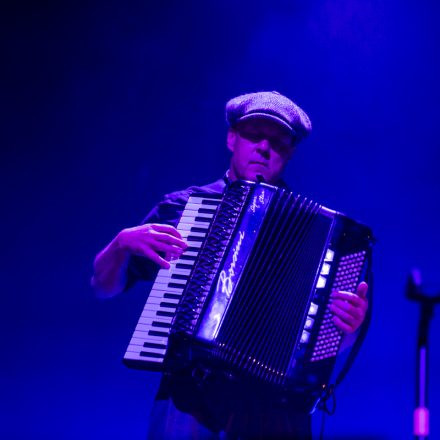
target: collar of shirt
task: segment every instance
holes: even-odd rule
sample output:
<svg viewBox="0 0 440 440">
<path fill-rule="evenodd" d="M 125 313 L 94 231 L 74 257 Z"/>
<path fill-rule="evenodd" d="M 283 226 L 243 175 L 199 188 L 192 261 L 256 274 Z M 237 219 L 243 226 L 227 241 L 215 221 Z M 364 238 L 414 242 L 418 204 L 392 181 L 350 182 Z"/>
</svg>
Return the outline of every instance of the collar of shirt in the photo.
<svg viewBox="0 0 440 440">
<path fill-rule="evenodd" d="M 289 187 L 288 186 L 284 181 L 285 180 L 280 179 L 276 184 L 273 184 L 273 186 L 276 186 L 282 189 L 284 189 L 290 191 Z M 227 185 L 231 184 L 232 180 L 230 179 L 229 174 L 230 170 L 228 169 L 225 174 L 224 173 L 223 179 L 226 185 Z"/>
</svg>

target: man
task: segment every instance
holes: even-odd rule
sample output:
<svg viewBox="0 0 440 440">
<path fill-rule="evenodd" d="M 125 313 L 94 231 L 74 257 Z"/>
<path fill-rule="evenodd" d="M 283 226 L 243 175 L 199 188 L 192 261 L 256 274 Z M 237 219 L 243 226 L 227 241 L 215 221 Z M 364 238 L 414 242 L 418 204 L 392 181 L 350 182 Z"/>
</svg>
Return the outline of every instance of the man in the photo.
<svg viewBox="0 0 440 440">
<path fill-rule="evenodd" d="M 152 279 L 159 267 L 169 268 L 172 260 L 178 258 L 188 247 L 175 227 L 191 192 L 222 192 L 228 182 L 240 179 L 254 181 L 263 179 L 267 183 L 286 188 L 281 176 L 297 145 L 311 130 L 311 123 L 305 112 L 289 99 L 276 92 L 260 92 L 239 96 L 229 101 L 226 106 L 226 114 L 229 127 L 227 138 L 227 147 L 231 152 L 230 167 L 224 178 L 203 187 L 193 187 L 166 196 L 164 201 L 157 205 L 145 219 L 142 225 L 122 230 L 96 258 L 92 283 L 100 296 L 111 296 L 121 292 L 140 279 Z M 233 384 L 214 376 L 202 381 L 196 371 L 182 371 L 180 375 L 167 375 L 163 378 L 153 411 L 150 434 L 150 438 L 218 438 L 223 434 L 231 438 L 310 438 L 310 421 L 308 415 L 297 412 L 295 408 L 270 396 L 249 388 L 244 384 Z M 364 320 L 368 304 L 366 297 L 368 286 L 362 282 L 357 288 L 357 295 L 347 292 L 334 292 L 331 307 L 335 324 L 347 334 L 357 330 Z M 243 397 L 231 403 L 241 393 Z"/>
</svg>

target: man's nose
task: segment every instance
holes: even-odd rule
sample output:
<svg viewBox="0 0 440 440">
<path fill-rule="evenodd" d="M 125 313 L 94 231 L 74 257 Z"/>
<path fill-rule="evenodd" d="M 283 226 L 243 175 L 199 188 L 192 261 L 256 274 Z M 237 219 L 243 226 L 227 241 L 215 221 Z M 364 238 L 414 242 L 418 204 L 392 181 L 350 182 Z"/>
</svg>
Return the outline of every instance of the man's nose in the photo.
<svg viewBox="0 0 440 440">
<path fill-rule="evenodd" d="M 258 151 L 265 156 L 266 156 L 269 154 L 271 147 L 270 143 L 268 139 L 262 139 L 257 145 L 257 151 Z"/>
</svg>

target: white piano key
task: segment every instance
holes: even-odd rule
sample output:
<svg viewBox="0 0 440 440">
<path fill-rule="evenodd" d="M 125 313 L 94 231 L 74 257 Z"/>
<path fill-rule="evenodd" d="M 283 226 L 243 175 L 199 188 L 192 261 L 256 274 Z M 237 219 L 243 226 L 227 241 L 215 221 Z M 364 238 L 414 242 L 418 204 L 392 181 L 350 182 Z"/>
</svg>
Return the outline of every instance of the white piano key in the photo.
<svg viewBox="0 0 440 440">
<path fill-rule="evenodd" d="M 148 302 L 151 304 L 159 304 L 162 302 L 171 302 L 177 304 L 179 303 L 179 300 L 177 299 L 165 299 L 158 297 L 152 297 L 150 295 L 149 299 L 151 298 L 151 301 Z"/>
<path fill-rule="evenodd" d="M 210 213 L 199 213 L 194 211 L 190 211 L 182 214 L 181 221 L 184 223 L 189 223 L 194 225 L 194 223 L 199 222 L 196 218 L 196 217 L 201 218 L 205 218 L 208 220 L 206 221 L 200 221 L 200 223 L 206 223 L 208 224 L 212 222 L 211 220 L 214 216 L 214 214 Z"/>
<path fill-rule="evenodd" d="M 148 332 L 139 331 L 139 333 L 136 329 L 133 335 L 133 337 L 139 338 L 146 337 L 148 334 Z M 151 330 L 157 331 L 165 333 L 169 333 L 170 329 L 169 328 L 161 327 L 152 327 Z M 151 318 L 145 318 L 141 316 L 139 319 L 139 323 L 142 323 L 147 324 L 151 323 Z M 156 321 L 156 319 L 153 320 Z M 152 336 L 152 335 L 148 335 L 150 336 Z"/>
<path fill-rule="evenodd" d="M 153 289 L 157 282 L 157 284 L 162 284 L 165 282 L 162 280 L 166 280 L 171 279 L 171 276 L 175 274 L 185 275 L 189 275 L 191 269 L 179 268 L 174 267 L 172 271 L 164 273 L 158 273 L 155 284 L 153 285 Z"/>
<path fill-rule="evenodd" d="M 199 253 L 200 252 L 192 251 L 185 251 L 185 252 L 181 254 L 184 256 L 193 257 L 197 257 Z M 181 261 L 183 262 L 188 261 L 190 260 L 186 260 L 183 259 L 179 260 L 176 261 Z"/>
<path fill-rule="evenodd" d="M 168 277 L 159 277 L 157 278 L 158 282 L 164 284 L 173 283 L 182 284 L 186 284 L 187 280 L 170 278 L 172 277 L 170 276 Z"/>
<path fill-rule="evenodd" d="M 135 330 L 134 334 L 133 332 L 133 337 L 139 339 L 143 339 L 149 336 L 147 332 L 144 332 Z M 156 331 L 160 331 L 167 334 L 166 338 L 169 338 L 169 329 L 163 328 L 165 329 L 159 329 Z M 143 319 L 142 317 L 141 319 Z"/>
<path fill-rule="evenodd" d="M 218 207 L 217 205 L 213 205 L 204 204 L 200 205 L 202 209 L 208 210 L 217 211 Z"/>
<path fill-rule="evenodd" d="M 204 206 L 200 203 L 195 203 L 189 200 L 188 201 L 187 205 L 186 203 L 185 212 L 186 210 L 191 211 L 197 211 Z"/>
<path fill-rule="evenodd" d="M 188 260 L 184 259 L 183 259 L 176 260 L 176 263 L 179 264 L 190 265 L 194 265 L 195 261 L 196 260 Z"/>
<path fill-rule="evenodd" d="M 214 217 L 214 213 L 201 213 L 199 211 L 195 217 L 209 218 L 207 219 L 209 219 Z"/>
<path fill-rule="evenodd" d="M 156 279 L 161 276 L 170 276 L 172 273 L 172 269 L 173 265 L 170 265 L 172 266 L 168 269 L 165 269 L 163 268 L 158 271 Z"/>
<path fill-rule="evenodd" d="M 166 292 L 164 291 L 151 291 L 149 295 L 149 297 L 164 298 L 164 296 Z M 147 303 L 148 305 L 148 300 Z"/>
<path fill-rule="evenodd" d="M 139 355 L 142 350 L 142 352 L 151 353 L 156 353 L 165 355 L 166 351 L 166 348 L 161 348 L 145 347 L 137 345 L 129 345 L 127 349 L 128 352 L 132 352 L 139 353 Z"/>
<path fill-rule="evenodd" d="M 220 204 L 220 199 L 214 198 L 208 196 L 204 197 L 190 196 L 188 200 L 188 202 L 194 203 L 202 205 L 203 204 L 203 201 L 206 200 L 215 200 L 219 202 Z M 204 206 L 217 206 L 215 205 L 203 205 Z"/>
<path fill-rule="evenodd" d="M 189 247 L 200 248 L 202 246 L 202 242 L 188 241 L 187 240 L 187 244 Z"/>
<path fill-rule="evenodd" d="M 163 362 L 163 358 L 159 358 L 144 356 L 140 356 L 139 354 L 132 352 L 126 352 L 125 356 L 125 359 L 137 360 L 144 361 L 154 362 L 158 364 L 162 364 Z"/>
<path fill-rule="evenodd" d="M 128 344 L 130 345 L 127 348 L 126 353 L 134 353 L 141 354 L 139 353 L 143 350 L 143 346 L 137 345 Z"/>
<path fill-rule="evenodd" d="M 155 310 L 146 310 L 144 309 L 141 314 L 142 317 L 147 318 L 151 318 L 152 321 L 155 321 L 169 323 L 172 321 L 174 316 L 169 316 L 157 315 L 157 312 L 166 312 L 175 313 L 176 311 L 176 307 L 171 307 L 173 306 L 168 307 L 162 306 L 159 309 Z"/>
<path fill-rule="evenodd" d="M 147 318 L 152 318 L 153 320 L 154 321 L 166 323 L 171 323 L 173 319 L 173 317 L 163 316 L 157 316 L 156 313 L 158 311 L 147 311 L 143 310 L 141 314 L 142 317 Z M 164 306 L 163 311 L 171 310 L 175 310 L 176 309 L 165 308 Z"/>
<path fill-rule="evenodd" d="M 209 229 L 210 224 L 208 223 L 210 222 L 201 222 L 195 221 L 195 215 L 192 222 L 184 221 L 182 221 L 177 227 L 178 230 L 189 230 L 194 227 L 194 228 Z"/>
<path fill-rule="evenodd" d="M 156 311 L 147 310 L 143 310 L 141 314 L 142 317 L 147 318 L 152 318 L 156 321 L 160 322 L 171 323 L 173 319 L 173 317 L 163 316 L 158 316 Z M 174 310 L 175 312 L 175 308 L 163 307 L 162 311 L 168 311 L 168 310 L 172 311 Z"/>
<path fill-rule="evenodd" d="M 201 209 L 209 210 L 214 212 L 217 210 L 217 206 L 209 205 L 205 205 L 194 203 L 187 203 L 186 207 L 184 211 L 184 212 L 187 211 L 199 212 L 200 208 Z"/>
<path fill-rule="evenodd" d="M 194 225 L 195 221 L 196 223 L 195 217 L 197 216 L 187 214 L 183 213 L 185 214 L 182 214 L 181 221 L 183 224 L 187 224 Z M 209 225 L 208 222 L 199 222 L 202 223 L 207 223 L 209 227 Z"/>
<path fill-rule="evenodd" d="M 186 238 L 189 236 L 199 237 L 203 238 L 207 236 L 207 234 L 206 233 L 194 232 L 187 230 L 189 231 L 180 231 L 182 238 Z"/>
<path fill-rule="evenodd" d="M 132 338 L 130 342 L 130 345 L 136 346 L 137 345 L 141 345 L 141 346 L 146 342 L 152 343 L 161 344 L 166 346 L 168 343 L 168 338 L 156 336 L 148 336 L 144 338 Z"/>
<path fill-rule="evenodd" d="M 157 311 L 162 310 L 161 305 L 160 307 L 160 302 L 165 302 L 178 301 L 177 303 L 173 303 L 173 304 L 177 304 L 179 303 L 179 299 L 169 298 L 160 298 L 161 301 L 158 303 L 152 303 L 146 304 L 143 310 L 146 311 Z M 171 311 L 169 310 L 164 308 L 163 311 Z"/>
<path fill-rule="evenodd" d="M 164 293 L 169 293 L 180 294 L 183 292 L 183 288 L 171 287 L 167 287 L 168 285 L 168 283 L 160 283 L 151 290 L 151 292 L 160 292 L 167 291 Z"/>
<path fill-rule="evenodd" d="M 188 275 L 192 272 L 191 271 L 190 269 L 185 269 L 177 268 L 173 271 L 173 275 Z"/>
</svg>

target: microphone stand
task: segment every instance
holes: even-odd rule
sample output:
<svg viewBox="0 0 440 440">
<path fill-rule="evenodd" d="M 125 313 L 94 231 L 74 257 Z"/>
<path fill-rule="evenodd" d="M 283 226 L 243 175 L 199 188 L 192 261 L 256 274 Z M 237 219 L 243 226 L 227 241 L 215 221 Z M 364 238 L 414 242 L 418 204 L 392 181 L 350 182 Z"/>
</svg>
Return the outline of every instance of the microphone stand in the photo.
<svg viewBox="0 0 440 440">
<path fill-rule="evenodd" d="M 421 278 L 419 270 L 413 270 L 408 279 L 406 290 L 406 295 L 408 299 L 418 302 L 420 305 L 420 314 L 418 327 L 417 348 L 416 405 L 413 415 L 413 433 L 416 440 L 427 440 L 429 433 L 428 385 L 428 356 L 429 326 L 434 313 L 434 308 L 436 304 L 440 303 L 440 293 L 434 296 L 426 294 L 421 288 Z"/>
</svg>

